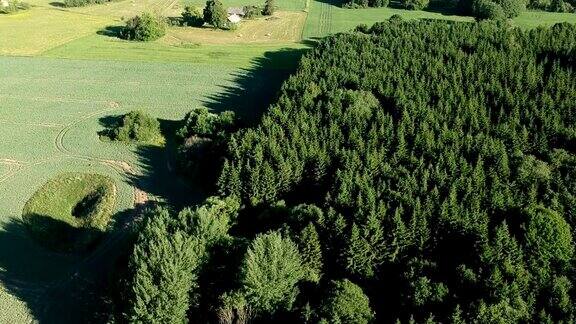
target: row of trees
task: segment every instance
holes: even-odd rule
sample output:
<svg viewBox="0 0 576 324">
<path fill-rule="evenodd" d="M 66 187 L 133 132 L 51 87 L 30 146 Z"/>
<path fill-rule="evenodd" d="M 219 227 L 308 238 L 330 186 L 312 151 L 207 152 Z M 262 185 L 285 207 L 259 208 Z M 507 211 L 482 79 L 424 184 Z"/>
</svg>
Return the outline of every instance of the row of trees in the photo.
<svg viewBox="0 0 576 324">
<path fill-rule="evenodd" d="M 259 234 L 250 240 L 230 235 L 231 227 L 237 222 L 239 203 L 232 198 L 222 199 L 213 197 L 195 209 L 186 209 L 175 215 L 163 207 L 149 211 L 130 260 L 130 274 L 125 295 L 131 300 L 126 311 L 128 321 L 142 323 L 184 323 L 193 318 L 196 322 L 245 323 L 251 319 L 289 311 L 298 303 L 300 287 L 308 281 L 318 282 L 319 278 L 316 273 L 321 265 L 321 258 L 318 237 L 313 227 L 306 227 L 302 236 L 293 236 L 276 231 Z M 331 322 L 364 323 L 374 318 L 368 298 L 357 285 L 347 280 L 337 280 L 329 283 L 317 314 L 307 314 Z"/>
<path fill-rule="evenodd" d="M 541 10 L 556 12 L 575 12 L 576 1 L 572 0 L 473 0 L 443 1 L 417 0 L 400 0 L 399 3 L 403 8 L 411 10 L 422 10 L 432 5 L 440 7 L 444 10 L 451 11 L 456 14 L 473 16 L 480 20 L 488 19 L 495 20 L 503 20 L 516 17 L 527 8 Z M 390 0 L 352 0 L 343 4 L 345 8 L 387 7 L 390 3 Z"/>
</svg>

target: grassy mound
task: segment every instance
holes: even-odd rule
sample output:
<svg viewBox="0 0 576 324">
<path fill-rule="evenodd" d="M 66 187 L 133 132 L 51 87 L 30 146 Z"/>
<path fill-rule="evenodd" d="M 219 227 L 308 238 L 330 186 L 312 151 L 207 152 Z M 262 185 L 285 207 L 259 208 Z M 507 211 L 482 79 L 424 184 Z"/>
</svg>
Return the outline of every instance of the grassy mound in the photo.
<svg viewBox="0 0 576 324">
<path fill-rule="evenodd" d="M 33 237 L 50 249 L 66 252 L 84 251 L 88 249 L 105 230 L 113 212 L 116 194 L 115 183 L 108 177 L 96 174 L 66 173 L 48 181 L 31 197 L 24 207 L 23 212 L 23 219 L 27 225 Z"/>
</svg>

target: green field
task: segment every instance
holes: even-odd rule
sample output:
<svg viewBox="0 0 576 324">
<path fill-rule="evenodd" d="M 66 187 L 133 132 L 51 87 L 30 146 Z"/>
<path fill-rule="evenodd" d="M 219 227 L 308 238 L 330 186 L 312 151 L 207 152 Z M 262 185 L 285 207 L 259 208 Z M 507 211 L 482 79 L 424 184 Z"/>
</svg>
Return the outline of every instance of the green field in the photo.
<svg viewBox="0 0 576 324">
<path fill-rule="evenodd" d="M 64 172 L 90 172 L 110 176 L 118 185 L 116 218 L 128 217 L 135 201 L 135 188 L 148 194 L 151 199 L 165 200 L 183 205 L 197 201 L 204 196 L 194 186 L 180 181 L 165 181 L 172 178 L 171 157 L 158 147 L 141 147 L 101 141 L 97 135 L 105 126 L 107 119 L 135 109 L 141 109 L 160 119 L 163 126 L 168 128 L 192 108 L 203 106 L 215 111 L 234 110 L 247 122 L 255 121 L 273 98 L 286 75 L 295 68 L 299 56 L 309 47 L 308 42 L 276 42 L 224 45 L 190 43 L 174 44 L 163 39 L 148 44 L 123 41 L 102 32 L 106 27 L 122 24 L 120 19 L 147 10 L 176 16 L 186 3 L 175 0 L 128 0 L 84 8 L 64 9 L 52 5 L 49 0 L 32 0 L 33 8 L 29 11 L 0 18 L 0 137 L 0 232 L 0 323 L 24 323 L 40 318 L 50 322 L 63 313 L 78 318 L 77 312 L 69 312 L 83 293 L 78 278 L 93 278 L 109 257 L 126 237 L 122 227 L 115 227 L 94 253 L 88 256 L 56 254 L 45 249 L 31 239 L 21 221 L 22 208 L 33 193 L 48 180 Z M 397 13 L 408 19 L 428 18 L 472 21 L 469 17 L 448 16 L 438 13 L 385 8 L 353 10 L 343 9 L 325 2 L 298 0 L 276 1 L 280 10 L 309 12 L 302 30 L 303 39 L 314 38 L 352 29 L 360 23 L 371 24 Z M 524 28 L 564 21 L 576 22 L 576 15 L 528 12 L 514 20 L 514 24 Z M 263 1 L 224 0 L 225 7 L 259 3 Z M 192 4 L 203 5 L 205 0 L 192 0 Z"/>
<path fill-rule="evenodd" d="M 193 107 L 205 106 L 214 110 L 236 109 L 239 115 L 249 121 L 258 115 L 258 110 L 263 108 L 255 94 L 269 91 L 272 84 L 277 86 L 286 73 L 281 67 L 283 58 L 278 56 L 277 62 L 238 66 L 231 63 L 196 64 L 123 62 L 54 59 L 50 58 L 22 58 L 0 57 L 0 83 L 6 85 L 0 97 L 2 109 L 1 131 L 4 138 L 0 143 L 0 206 L 0 221 L 5 230 L 0 232 L 0 243 L 10 249 L 0 249 L 1 279 L 9 289 L 0 293 L 2 308 L 12 310 L 0 314 L 0 322 L 23 322 L 27 316 L 51 316 L 39 312 L 34 301 L 45 294 L 50 282 L 67 279 L 79 266 L 77 257 L 65 256 L 54 258 L 53 254 L 29 239 L 20 221 L 23 206 L 37 188 L 61 172 L 95 172 L 111 176 L 118 184 L 118 196 L 117 213 L 133 206 L 134 186 L 147 192 L 150 197 L 187 205 L 203 197 L 184 183 L 164 181 L 170 172 L 166 156 L 160 148 L 135 146 L 101 141 L 96 133 L 104 128 L 103 118 L 122 114 L 132 109 L 141 109 L 159 118 L 165 123 L 182 118 Z M 134 179 L 119 169 L 120 162 L 127 164 L 141 175 Z M 244 86 L 254 95 L 254 99 L 243 98 Z M 32 296 L 22 293 L 28 285 L 33 287 Z M 29 303 L 25 305 L 9 296 L 8 292 Z"/>
</svg>

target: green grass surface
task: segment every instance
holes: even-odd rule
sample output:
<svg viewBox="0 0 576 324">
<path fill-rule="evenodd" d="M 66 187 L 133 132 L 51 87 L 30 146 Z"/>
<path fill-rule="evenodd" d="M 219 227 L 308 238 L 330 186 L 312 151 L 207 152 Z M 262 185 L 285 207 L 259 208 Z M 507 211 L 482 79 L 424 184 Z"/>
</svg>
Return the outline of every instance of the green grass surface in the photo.
<svg viewBox="0 0 576 324">
<path fill-rule="evenodd" d="M 186 44 L 171 46 L 159 42 L 151 43 L 140 43 L 126 41 L 102 35 L 91 35 L 53 49 L 44 53 L 45 57 L 103 60 L 145 61 L 164 62 L 176 62 L 213 65 L 214 69 L 218 70 L 221 66 L 244 67 L 250 67 L 259 60 L 266 59 L 267 54 L 280 51 L 305 48 L 305 46 L 297 43 L 269 44 L 258 44 L 216 45 Z M 270 61 L 271 67 L 283 68 L 287 66 L 295 66 L 294 58 L 288 55 L 283 59 L 277 59 Z M 210 70 L 210 66 L 206 66 L 206 70 Z"/>
<path fill-rule="evenodd" d="M 106 230 L 111 217 L 115 209 L 116 187 L 113 180 L 108 177 L 97 174 L 73 173 L 67 173 L 56 176 L 37 190 L 27 202 L 23 208 L 22 217 L 29 231 L 41 245 L 57 251 L 84 251 Z"/>
</svg>

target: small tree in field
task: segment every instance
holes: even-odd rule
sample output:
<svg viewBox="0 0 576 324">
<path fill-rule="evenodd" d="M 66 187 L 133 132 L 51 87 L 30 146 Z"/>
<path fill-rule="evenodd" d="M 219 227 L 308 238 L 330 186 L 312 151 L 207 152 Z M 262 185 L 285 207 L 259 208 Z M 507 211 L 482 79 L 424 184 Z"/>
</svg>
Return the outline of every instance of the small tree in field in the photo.
<svg viewBox="0 0 576 324">
<path fill-rule="evenodd" d="M 203 13 L 205 22 L 213 26 L 213 27 L 222 29 L 226 27 L 227 23 L 227 19 L 225 10 L 222 3 L 218 0 L 209 0 L 206 2 L 206 6 Z"/>
<path fill-rule="evenodd" d="M 275 10 L 275 5 L 274 0 L 266 0 L 264 8 L 262 12 L 263 15 L 265 15 L 269 16 L 273 14 Z"/>
<path fill-rule="evenodd" d="M 120 34 L 121 38 L 139 41 L 153 41 L 165 35 L 166 31 L 166 22 L 161 18 L 149 13 L 143 13 L 142 15 L 133 17 L 126 22 L 126 26 L 121 30 Z"/>
</svg>

